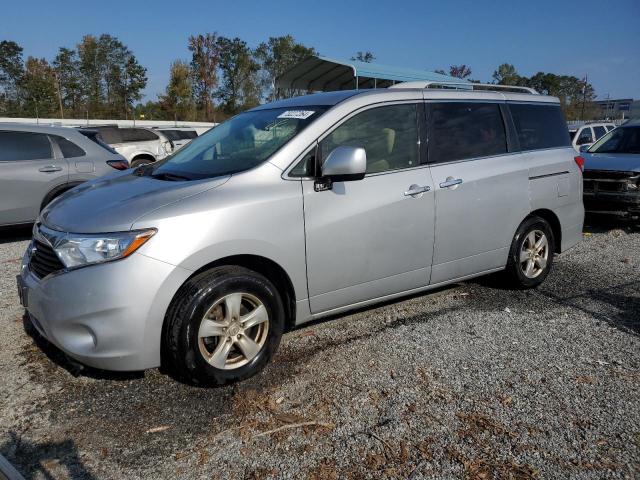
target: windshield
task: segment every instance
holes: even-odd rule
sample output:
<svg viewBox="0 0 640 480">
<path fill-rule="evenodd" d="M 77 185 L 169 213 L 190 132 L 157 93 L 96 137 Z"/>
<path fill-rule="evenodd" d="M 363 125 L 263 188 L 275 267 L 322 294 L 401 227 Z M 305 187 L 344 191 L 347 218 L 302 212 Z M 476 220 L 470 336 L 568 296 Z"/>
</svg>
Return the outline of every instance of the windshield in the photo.
<svg viewBox="0 0 640 480">
<path fill-rule="evenodd" d="M 632 127 L 620 127 L 613 130 L 608 133 L 595 143 L 588 151 L 591 153 L 623 153 L 640 154 L 640 126 Z"/>
<path fill-rule="evenodd" d="M 166 159 L 156 163 L 151 173 L 155 177 L 174 180 L 190 180 L 208 178 L 236 173 L 250 169 L 262 163 L 327 109 L 327 106 L 306 106 L 301 108 L 291 107 L 249 111 L 238 115 L 208 131 Z"/>
</svg>

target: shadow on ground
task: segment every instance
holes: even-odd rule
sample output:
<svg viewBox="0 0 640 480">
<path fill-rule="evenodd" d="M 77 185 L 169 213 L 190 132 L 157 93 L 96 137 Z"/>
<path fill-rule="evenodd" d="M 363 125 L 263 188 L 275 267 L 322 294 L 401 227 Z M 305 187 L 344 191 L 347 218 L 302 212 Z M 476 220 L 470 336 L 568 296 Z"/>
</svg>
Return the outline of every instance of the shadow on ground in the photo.
<svg viewBox="0 0 640 480">
<path fill-rule="evenodd" d="M 91 480 L 96 477 L 86 468 L 80 458 L 78 449 L 74 441 L 69 439 L 58 442 L 32 442 L 13 431 L 9 431 L 7 440 L 0 445 L 0 453 L 9 459 L 20 459 L 13 466 L 28 480 L 39 478 L 51 479 L 60 477 L 54 471 L 63 470 L 69 478 L 81 478 L 85 480 Z"/>
</svg>

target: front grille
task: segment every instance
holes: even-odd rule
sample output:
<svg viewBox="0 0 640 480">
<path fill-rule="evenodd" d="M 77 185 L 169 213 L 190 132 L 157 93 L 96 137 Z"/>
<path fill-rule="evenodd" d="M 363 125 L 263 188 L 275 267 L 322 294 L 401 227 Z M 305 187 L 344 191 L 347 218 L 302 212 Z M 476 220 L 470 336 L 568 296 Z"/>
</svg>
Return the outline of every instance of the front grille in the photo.
<svg viewBox="0 0 640 480">
<path fill-rule="evenodd" d="M 64 269 L 65 267 L 60 260 L 53 249 L 49 246 L 37 240 L 34 240 L 35 251 L 33 252 L 29 261 L 29 269 L 39 278 L 43 278 L 50 274 Z"/>
<path fill-rule="evenodd" d="M 627 185 L 638 182 L 638 173 L 634 172 L 597 170 L 585 170 L 583 174 L 585 192 L 627 192 L 629 189 Z"/>
</svg>

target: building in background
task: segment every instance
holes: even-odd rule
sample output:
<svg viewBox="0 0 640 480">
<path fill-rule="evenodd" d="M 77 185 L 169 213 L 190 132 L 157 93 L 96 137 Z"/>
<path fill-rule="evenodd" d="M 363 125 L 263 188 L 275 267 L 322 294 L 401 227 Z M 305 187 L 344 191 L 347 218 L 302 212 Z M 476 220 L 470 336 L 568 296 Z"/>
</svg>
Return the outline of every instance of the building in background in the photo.
<svg viewBox="0 0 640 480">
<path fill-rule="evenodd" d="M 629 98 L 624 99 L 610 99 L 595 101 L 594 103 L 599 109 L 600 113 L 599 118 L 606 119 L 619 120 L 633 118 L 640 118 L 640 101 Z"/>
</svg>

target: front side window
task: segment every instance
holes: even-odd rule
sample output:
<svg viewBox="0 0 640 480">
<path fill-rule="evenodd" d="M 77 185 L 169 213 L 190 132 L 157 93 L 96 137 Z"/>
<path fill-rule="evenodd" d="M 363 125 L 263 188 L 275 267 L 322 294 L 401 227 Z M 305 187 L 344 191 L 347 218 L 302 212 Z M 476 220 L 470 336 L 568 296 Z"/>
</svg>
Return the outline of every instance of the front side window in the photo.
<svg viewBox="0 0 640 480">
<path fill-rule="evenodd" d="M 431 125 L 429 135 L 429 161 L 433 163 L 445 162 L 503 154 L 507 152 L 507 146 L 505 129 L 499 105 L 494 103 L 454 102 L 430 103 Z"/>
<path fill-rule="evenodd" d="M 154 164 L 152 175 L 158 177 L 193 180 L 237 173 L 250 169 L 264 162 L 280 148 L 288 142 L 325 111 L 329 107 L 306 106 L 255 110 L 242 113 L 208 131 L 192 141 L 169 157 Z"/>
<path fill-rule="evenodd" d="M 632 127 L 620 127 L 613 130 L 597 141 L 589 150 L 590 153 L 615 153 L 640 154 L 640 126 L 634 126 Z"/>
<path fill-rule="evenodd" d="M 525 151 L 570 146 L 570 139 L 567 125 L 559 105 L 553 105 L 535 104 L 510 104 L 509 106 L 518 137 L 521 150 Z"/>
<path fill-rule="evenodd" d="M 415 167 L 419 165 L 419 150 L 417 120 L 417 104 L 401 104 L 373 108 L 358 114 L 346 121 L 325 138 L 320 144 L 320 156 L 324 161 L 331 151 L 337 147 L 344 145 L 365 148 L 367 161 L 367 173 L 377 173 L 385 171 Z"/>
<path fill-rule="evenodd" d="M 45 134 L 27 132 L 7 131 L 0 131 L 0 161 L 36 160 L 53 158 L 51 146 L 49 139 Z"/>
</svg>

